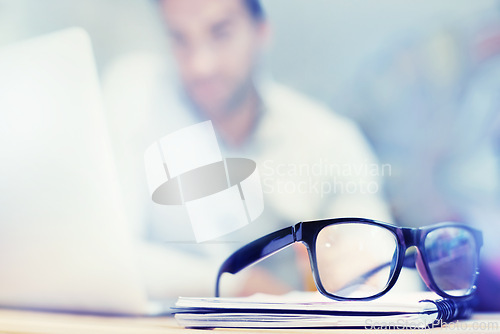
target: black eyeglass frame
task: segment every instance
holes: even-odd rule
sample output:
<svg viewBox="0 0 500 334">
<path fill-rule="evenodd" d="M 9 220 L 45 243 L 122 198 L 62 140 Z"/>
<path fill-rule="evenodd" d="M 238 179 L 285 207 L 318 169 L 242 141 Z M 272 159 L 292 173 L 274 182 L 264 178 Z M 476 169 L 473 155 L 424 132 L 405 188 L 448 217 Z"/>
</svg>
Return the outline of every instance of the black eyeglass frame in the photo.
<svg viewBox="0 0 500 334">
<path fill-rule="evenodd" d="M 220 294 L 219 288 L 221 276 L 225 273 L 235 274 L 247 267 L 266 258 L 296 242 L 302 242 L 307 248 L 315 285 L 320 293 L 332 299 L 339 300 L 372 300 L 380 297 L 388 292 L 395 284 L 403 267 L 415 267 L 415 258 L 404 257 L 409 247 L 415 246 L 417 250 L 416 256 L 421 256 L 425 272 L 420 274 L 430 289 L 445 298 L 460 299 L 470 298 L 474 294 L 479 273 L 479 253 L 483 243 L 482 232 L 467 225 L 451 222 L 446 222 L 418 228 L 401 227 L 375 220 L 363 218 L 335 218 L 322 220 L 300 222 L 292 226 L 284 228 L 255 240 L 236 251 L 224 261 L 220 268 L 217 276 L 215 294 L 217 298 Z M 316 240 L 320 231 L 328 225 L 354 223 L 374 225 L 390 230 L 396 238 L 398 245 L 396 266 L 384 290 L 372 296 L 364 297 L 341 297 L 330 293 L 322 286 L 316 259 Z M 464 229 L 470 232 L 475 239 L 476 263 L 474 282 L 466 295 L 460 296 L 454 296 L 447 293 L 438 287 L 429 268 L 424 242 L 427 234 L 437 229 L 446 227 L 455 227 Z"/>
</svg>

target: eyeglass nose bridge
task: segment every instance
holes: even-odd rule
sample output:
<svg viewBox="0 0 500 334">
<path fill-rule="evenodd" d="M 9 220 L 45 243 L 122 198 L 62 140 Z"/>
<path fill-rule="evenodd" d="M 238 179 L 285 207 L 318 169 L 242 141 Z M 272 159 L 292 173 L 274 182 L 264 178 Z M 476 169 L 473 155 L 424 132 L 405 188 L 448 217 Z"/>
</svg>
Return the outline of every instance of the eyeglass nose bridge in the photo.
<svg viewBox="0 0 500 334">
<path fill-rule="evenodd" d="M 409 248 L 413 246 L 418 247 L 420 240 L 420 231 L 419 229 L 407 228 L 405 227 L 401 229 L 402 233 L 402 238 L 404 243 L 405 251 Z"/>
<path fill-rule="evenodd" d="M 415 247 L 415 253 L 411 254 L 412 258 L 407 259 L 405 254 L 405 258 L 403 267 L 410 267 L 416 268 L 420 276 L 428 288 L 431 289 L 432 282 L 428 271 L 423 258 L 422 250 L 420 246 L 421 231 L 418 229 L 406 228 L 402 229 L 403 238 L 404 242 L 405 252 L 411 247 Z"/>
</svg>

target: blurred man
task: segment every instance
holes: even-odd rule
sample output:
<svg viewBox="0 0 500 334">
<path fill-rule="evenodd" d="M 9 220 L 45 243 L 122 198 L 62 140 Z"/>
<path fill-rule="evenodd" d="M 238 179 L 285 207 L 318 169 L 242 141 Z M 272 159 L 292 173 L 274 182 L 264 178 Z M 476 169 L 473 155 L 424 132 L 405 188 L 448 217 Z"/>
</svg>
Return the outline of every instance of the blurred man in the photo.
<svg viewBox="0 0 500 334">
<path fill-rule="evenodd" d="M 344 163 L 353 165 L 374 162 L 372 155 L 354 124 L 338 116 L 323 106 L 290 89 L 268 80 L 258 80 L 258 64 L 269 37 L 269 27 L 259 0 L 160 0 L 161 9 L 167 25 L 183 91 L 186 97 L 188 113 L 198 120 L 210 119 L 228 149 L 244 150 L 262 163 L 269 162 L 263 168 L 265 173 L 278 165 L 269 163 L 280 156 L 279 151 L 299 151 L 288 155 L 286 163 L 303 162 L 310 165 L 321 161 L 299 159 L 310 151 L 314 151 L 318 158 L 324 158 L 323 164 L 338 165 Z M 258 145 L 272 145 L 277 137 L 281 140 L 278 150 L 268 152 L 260 147 L 258 153 L 268 153 L 264 162 L 256 153 Z M 294 132 L 303 133 L 312 130 L 298 141 Z M 342 145 L 327 140 L 340 140 L 348 145 Z M 270 131 L 264 139 L 261 135 L 264 131 Z M 367 196 L 372 202 L 375 196 Z M 362 191 L 353 191 L 357 196 Z M 332 194 L 322 194 L 327 198 Z M 336 175 L 321 175 L 328 177 Z"/>
<path fill-rule="evenodd" d="M 208 1 L 204 0 L 190 1 L 161 1 L 161 7 L 169 30 L 172 48 L 186 92 L 193 105 L 193 111 L 200 113 L 200 117 L 211 119 L 226 143 L 232 146 L 240 146 L 247 140 L 260 112 L 260 103 L 253 77 L 260 53 L 267 39 L 268 28 L 258 1 Z"/>
<path fill-rule="evenodd" d="M 260 75 L 259 62 L 269 37 L 269 27 L 259 0 L 160 0 L 159 6 L 167 27 L 179 82 L 175 78 L 164 59 L 142 55 L 131 56 L 119 62 L 109 71 L 105 87 L 109 104 L 110 122 L 116 136 L 115 143 L 122 166 L 122 178 L 127 181 L 131 206 L 138 200 L 148 201 L 138 221 L 144 221 L 144 216 L 149 218 L 149 238 L 158 241 L 175 243 L 175 249 L 202 253 L 201 260 L 206 279 L 199 281 L 201 269 L 184 261 L 184 270 L 165 272 L 164 286 L 155 291 L 162 295 L 183 294 L 211 294 L 217 268 L 229 251 L 267 232 L 302 220 L 346 216 L 361 216 L 388 221 L 389 216 L 381 196 L 380 176 L 391 172 L 380 168 L 357 127 L 350 121 L 335 114 L 326 107 Z M 130 181 L 143 173 L 142 153 L 149 144 L 169 132 L 204 120 L 212 120 L 223 149 L 223 156 L 243 156 L 256 161 L 260 171 L 264 194 L 264 213 L 254 222 L 234 233 L 204 245 L 193 245 L 188 219 L 181 207 L 154 206 L 140 180 L 132 187 Z M 279 292 L 284 285 L 270 283 L 269 277 L 261 271 L 248 277 L 247 282 L 261 282 L 261 286 L 241 285 L 237 288 L 242 294 L 256 291 Z M 298 286 L 288 269 L 295 264 L 278 257 L 271 266 L 274 274 L 293 286 Z"/>
</svg>

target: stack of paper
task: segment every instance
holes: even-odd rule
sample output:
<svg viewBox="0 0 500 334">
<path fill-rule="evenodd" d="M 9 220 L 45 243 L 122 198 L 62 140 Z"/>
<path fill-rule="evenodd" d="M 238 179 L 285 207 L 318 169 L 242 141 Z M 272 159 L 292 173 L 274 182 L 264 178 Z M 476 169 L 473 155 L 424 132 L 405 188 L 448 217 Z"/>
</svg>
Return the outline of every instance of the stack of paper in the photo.
<svg viewBox="0 0 500 334">
<path fill-rule="evenodd" d="M 371 301 L 335 301 L 322 296 L 317 293 L 295 292 L 284 296 L 272 296 L 260 294 L 244 298 L 179 298 L 174 309 L 175 317 L 181 326 L 195 328 L 231 327 L 236 328 L 288 328 L 333 327 L 391 328 L 424 328 L 436 325 L 445 315 L 449 321 L 451 316 L 456 315 L 460 313 L 444 314 L 441 309 L 439 297 L 432 293 L 423 293 L 384 297 Z"/>
</svg>

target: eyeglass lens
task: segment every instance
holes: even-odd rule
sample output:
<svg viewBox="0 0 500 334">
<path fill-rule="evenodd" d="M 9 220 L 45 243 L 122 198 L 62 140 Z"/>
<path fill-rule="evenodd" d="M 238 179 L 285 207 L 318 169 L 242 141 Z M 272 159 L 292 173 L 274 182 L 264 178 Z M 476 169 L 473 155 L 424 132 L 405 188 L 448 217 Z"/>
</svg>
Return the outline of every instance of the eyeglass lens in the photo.
<svg viewBox="0 0 500 334">
<path fill-rule="evenodd" d="M 436 285 L 443 291 L 452 296 L 463 296 L 468 294 L 474 285 L 476 276 L 477 260 L 475 239 L 471 232 L 465 229 L 457 227 L 445 227 L 430 231 L 426 236 L 424 243 L 425 253 L 430 273 Z"/>
<path fill-rule="evenodd" d="M 321 284 L 328 293 L 338 297 L 361 298 L 371 297 L 381 292 L 385 289 L 393 274 L 396 266 L 398 250 L 398 243 L 395 235 L 389 230 L 381 226 L 359 223 L 343 223 L 341 224 L 334 224 L 324 227 L 318 234 L 315 247 L 317 267 Z"/>
</svg>

